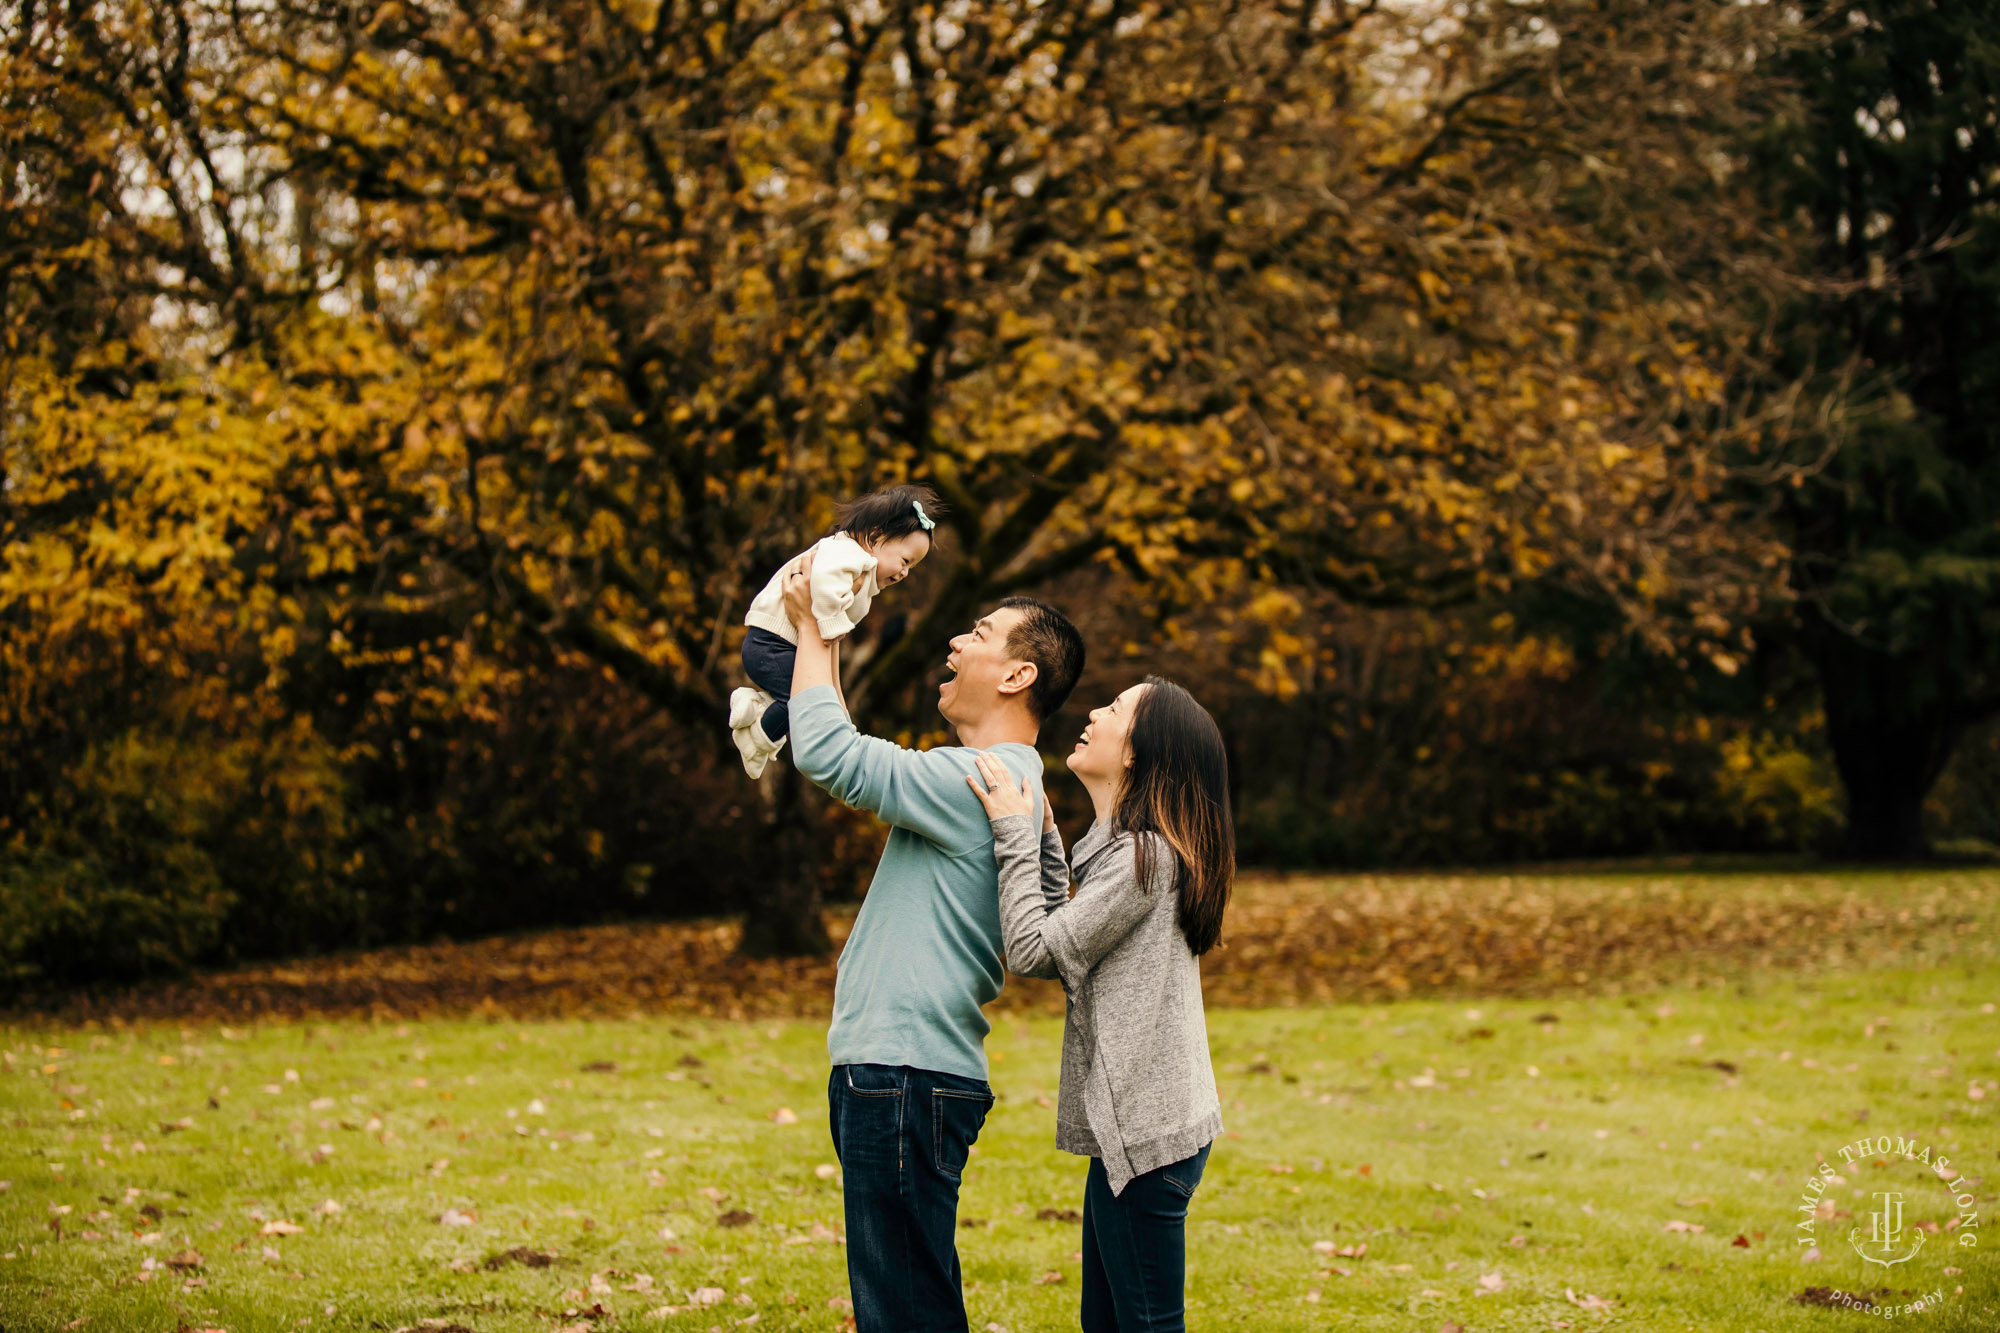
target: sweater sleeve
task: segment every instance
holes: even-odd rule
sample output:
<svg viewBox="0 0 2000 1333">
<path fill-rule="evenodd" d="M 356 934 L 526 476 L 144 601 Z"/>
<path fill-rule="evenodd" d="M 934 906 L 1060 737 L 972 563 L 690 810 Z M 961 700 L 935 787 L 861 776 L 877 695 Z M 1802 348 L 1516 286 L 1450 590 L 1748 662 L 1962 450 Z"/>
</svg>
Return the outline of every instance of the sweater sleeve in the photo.
<svg viewBox="0 0 2000 1333">
<path fill-rule="evenodd" d="M 1051 910 L 1061 907 L 1069 901 L 1070 871 L 1059 831 L 1052 827 L 1043 832 L 1041 843 L 1041 876 L 1044 901 Z"/>
<path fill-rule="evenodd" d="M 1039 849 L 1029 815 L 1014 815 L 991 822 L 998 873 L 1003 955 L 1008 970 L 1022 976 L 1056 978 L 1060 976 L 1043 934 L 1052 909 L 1046 863 L 1046 843 Z"/>
<path fill-rule="evenodd" d="M 1135 839 L 1123 834 L 1091 861 L 1074 897 L 1062 907 L 1049 911 L 1041 933 L 1045 944 L 1067 986 L 1080 986 L 1096 964 L 1114 949 L 1154 908 L 1165 885 L 1141 886 L 1137 873 Z M 1159 871 L 1174 864 L 1169 850 L 1160 848 L 1164 860 L 1156 858 L 1156 879 L 1170 879 Z"/>
<path fill-rule="evenodd" d="M 822 637 L 830 641 L 849 634 L 858 622 L 852 612 L 856 598 L 855 585 L 857 577 L 867 577 L 876 567 L 876 559 L 856 542 L 844 536 L 834 536 L 822 540 L 814 550 L 811 584 L 812 612 Z"/>
<path fill-rule="evenodd" d="M 792 697 L 789 710 L 794 762 L 800 773 L 847 806 L 872 812 L 888 824 L 914 832 L 954 854 L 980 848 L 987 836 L 988 819 L 965 779 L 975 771 L 972 751 L 957 746 L 918 751 L 860 733 L 840 705 L 832 685 L 820 685 Z M 1002 746 L 996 755 L 1017 780 L 1033 775 L 1037 788 L 1035 817 L 1040 818 L 1039 767 L 1031 768 L 1032 750 Z"/>
<path fill-rule="evenodd" d="M 1153 894 L 1142 891 L 1137 879 L 1133 839 L 1124 836 L 1092 860 L 1074 898 L 1067 898 L 1062 880 L 1049 877 L 1046 861 L 1049 850 L 1046 840 L 1042 848 L 1043 866 L 1037 867 L 1032 823 L 1028 816 L 1009 816 L 993 823 L 996 857 L 999 861 L 1003 947 L 1007 968 L 1021 976 L 1060 977 L 1071 990 L 1080 987 L 1096 964 L 1116 947 L 1157 905 Z"/>
</svg>

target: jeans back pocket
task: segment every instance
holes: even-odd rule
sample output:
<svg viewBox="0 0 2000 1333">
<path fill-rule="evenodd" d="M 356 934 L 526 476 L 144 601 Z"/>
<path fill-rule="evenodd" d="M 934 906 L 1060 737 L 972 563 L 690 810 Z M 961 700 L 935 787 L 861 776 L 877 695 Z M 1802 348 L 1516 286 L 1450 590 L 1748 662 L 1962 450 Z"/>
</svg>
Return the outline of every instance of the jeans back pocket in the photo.
<svg viewBox="0 0 2000 1333">
<path fill-rule="evenodd" d="M 990 1092 L 963 1091 L 939 1087 L 932 1089 L 934 1166 L 936 1170 L 954 1180 L 959 1179 L 969 1156 L 969 1148 L 977 1138 L 994 1100 Z"/>
<path fill-rule="evenodd" d="M 1160 1168 L 1161 1178 L 1171 1187 L 1185 1197 L 1191 1198 L 1203 1176 L 1210 1148 L 1207 1144 L 1196 1153 L 1187 1158 Z"/>
</svg>

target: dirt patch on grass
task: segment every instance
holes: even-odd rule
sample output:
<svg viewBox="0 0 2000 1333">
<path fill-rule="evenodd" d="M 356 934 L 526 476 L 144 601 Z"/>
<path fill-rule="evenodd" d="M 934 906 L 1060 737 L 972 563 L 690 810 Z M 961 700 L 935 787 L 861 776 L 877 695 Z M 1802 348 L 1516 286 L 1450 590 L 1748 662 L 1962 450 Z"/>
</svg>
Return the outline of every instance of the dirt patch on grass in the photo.
<svg viewBox="0 0 2000 1333">
<path fill-rule="evenodd" d="M 2000 910 L 2000 873 L 1984 870 L 1835 875 L 1246 876 L 1226 921 L 1224 945 L 1202 959 L 1206 997 L 1214 1005 L 1282 1006 L 1441 993 L 1512 995 L 1615 993 L 1743 970 L 1933 962 L 1965 953 L 1990 953 Z M 737 956 L 738 924 L 710 921 L 593 927 L 477 941 L 397 948 L 223 971 L 145 987 L 40 997 L 7 1015 L 20 1022 L 228 1021 L 307 1016 L 418 1017 L 455 1014 L 526 1018 L 668 1012 L 730 1018 L 824 1016 L 830 1008 L 835 959 L 753 960 Z M 1056 983 L 1010 978 L 997 1008 L 1062 1011 Z M 837 947 L 852 926 L 851 912 L 828 919 Z"/>
</svg>

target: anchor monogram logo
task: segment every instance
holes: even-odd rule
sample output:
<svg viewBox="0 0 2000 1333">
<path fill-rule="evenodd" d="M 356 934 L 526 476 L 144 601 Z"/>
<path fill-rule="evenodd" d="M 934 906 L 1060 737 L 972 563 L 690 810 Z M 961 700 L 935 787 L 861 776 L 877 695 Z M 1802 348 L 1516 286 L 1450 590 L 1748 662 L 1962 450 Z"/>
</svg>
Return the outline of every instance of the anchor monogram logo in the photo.
<svg viewBox="0 0 2000 1333">
<path fill-rule="evenodd" d="M 1870 1214 L 1869 1238 L 1865 1243 L 1860 1239 L 1861 1227 L 1850 1229 L 1849 1243 L 1865 1262 L 1888 1266 L 1907 1262 L 1922 1248 L 1926 1234 L 1920 1230 L 1914 1232 L 1915 1239 L 1908 1252 L 1889 1257 L 1897 1247 L 1905 1233 L 1903 1218 L 1904 1195 L 1898 1191 L 1877 1191 L 1872 1196 L 1881 1206 Z M 1869 1253 L 1863 1245 L 1876 1247 L 1877 1253 Z"/>
</svg>

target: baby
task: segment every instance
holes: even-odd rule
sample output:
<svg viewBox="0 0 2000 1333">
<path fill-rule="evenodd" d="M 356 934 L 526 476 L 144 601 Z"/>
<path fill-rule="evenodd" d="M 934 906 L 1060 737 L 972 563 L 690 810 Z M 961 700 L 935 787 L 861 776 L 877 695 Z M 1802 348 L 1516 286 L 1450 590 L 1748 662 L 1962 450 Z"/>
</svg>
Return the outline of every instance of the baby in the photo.
<svg viewBox="0 0 2000 1333">
<path fill-rule="evenodd" d="M 834 529 L 811 548 L 813 563 L 811 578 L 812 608 L 822 638 L 837 643 L 860 622 L 881 590 L 903 580 L 931 551 L 934 516 L 942 510 L 935 493 L 925 486 L 901 485 L 868 494 L 838 507 Z M 742 665 L 754 688 L 734 689 L 730 701 L 729 723 L 746 772 L 757 779 L 788 735 L 788 702 L 798 638 L 783 604 L 783 579 L 797 557 L 775 573 L 751 604 L 744 623 L 749 627 L 742 648 Z"/>
</svg>

